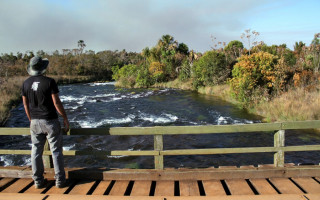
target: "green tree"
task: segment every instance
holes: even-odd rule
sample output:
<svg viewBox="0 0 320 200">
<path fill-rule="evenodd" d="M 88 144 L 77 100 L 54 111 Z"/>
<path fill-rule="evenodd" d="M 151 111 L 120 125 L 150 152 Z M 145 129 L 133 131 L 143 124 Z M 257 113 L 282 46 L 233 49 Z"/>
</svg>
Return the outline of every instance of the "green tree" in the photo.
<svg viewBox="0 0 320 200">
<path fill-rule="evenodd" d="M 197 88 L 201 86 L 216 85 L 224 82 L 228 76 L 229 72 L 226 66 L 226 63 L 225 54 L 214 51 L 207 51 L 201 58 L 195 62 L 192 69 L 193 73 L 193 77 L 194 79 L 193 84 L 194 88 Z"/>
</svg>

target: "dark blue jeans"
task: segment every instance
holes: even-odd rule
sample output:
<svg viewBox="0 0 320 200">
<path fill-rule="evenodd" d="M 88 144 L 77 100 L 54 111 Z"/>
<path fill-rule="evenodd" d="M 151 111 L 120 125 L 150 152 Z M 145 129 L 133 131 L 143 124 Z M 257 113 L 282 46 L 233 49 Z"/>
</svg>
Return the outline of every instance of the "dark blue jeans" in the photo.
<svg viewBox="0 0 320 200">
<path fill-rule="evenodd" d="M 44 147 L 47 138 L 50 148 L 52 154 L 56 181 L 61 182 L 65 181 L 64 161 L 63 157 L 62 148 L 62 139 L 63 139 L 61 131 L 61 127 L 58 119 L 48 120 L 36 119 L 31 120 L 30 128 L 32 144 L 32 148 L 31 159 L 32 164 L 33 180 L 38 183 L 44 179 L 43 175 L 44 171 L 43 159 L 42 158 Z"/>
</svg>

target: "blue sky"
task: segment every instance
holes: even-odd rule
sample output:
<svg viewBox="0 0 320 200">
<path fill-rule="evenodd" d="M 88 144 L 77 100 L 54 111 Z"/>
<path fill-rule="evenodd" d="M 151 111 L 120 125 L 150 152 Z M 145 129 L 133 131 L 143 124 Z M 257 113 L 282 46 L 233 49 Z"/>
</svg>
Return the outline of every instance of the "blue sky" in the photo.
<svg viewBox="0 0 320 200">
<path fill-rule="evenodd" d="M 309 45 L 315 33 L 320 32 L 320 0 L 201 0 L 26 0 L 0 0 L 0 53 L 21 52 L 43 50 L 50 53 L 57 50 L 77 48 L 77 41 L 81 39 L 87 44 L 86 50 L 102 51 L 107 50 L 125 50 L 139 52 L 144 48 L 154 46 L 159 38 L 165 34 L 170 34 L 179 42 L 187 44 L 193 50 L 203 52 L 209 50 L 214 46 L 210 36 L 216 37 L 217 41 L 228 42 L 235 40 L 241 40 L 240 36 L 246 29 L 257 30 L 260 34 L 256 41 L 263 41 L 268 45 L 285 43 L 291 50 L 295 42 L 302 41 Z"/>
</svg>

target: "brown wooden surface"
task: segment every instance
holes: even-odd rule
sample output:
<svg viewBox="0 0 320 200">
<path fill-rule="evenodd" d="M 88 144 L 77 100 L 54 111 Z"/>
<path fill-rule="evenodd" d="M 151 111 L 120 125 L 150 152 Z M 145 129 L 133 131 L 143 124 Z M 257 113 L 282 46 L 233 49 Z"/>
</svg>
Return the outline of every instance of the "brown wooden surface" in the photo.
<svg viewBox="0 0 320 200">
<path fill-rule="evenodd" d="M 9 193 L 0 194 L 0 199 L 3 200 L 61 200 L 165 200 L 163 199 L 170 200 L 319 200 L 319 195 L 312 194 L 298 195 L 289 194 L 277 195 L 249 195 L 227 196 L 219 196 L 209 197 L 205 196 L 193 197 L 186 197 L 188 196 L 182 197 L 177 196 L 167 197 L 152 197 L 130 196 L 126 197 L 112 196 L 107 196 L 85 195 L 57 195 L 35 194 L 21 194 Z"/>
<path fill-rule="evenodd" d="M 303 192 L 291 181 L 287 178 L 271 178 L 270 180 L 275 187 L 279 190 L 281 194 L 303 194 Z"/>
<path fill-rule="evenodd" d="M 2 178 L 0 181 L 0 192 L 3 188 L 4 190 L 4 187 L 11 183 L 16 179 L 14 178 Z"/>
<path fill-rule="evenodd" d="M 220 181 L 218 180 L 205 180 L 207 181 L 202 181 L 206 196 L 211 196 L 226 195 L 226 193 Z"/>
<path fill-rule="evenodd" d="M 84 195 L 87 194 L 92 187 L 95 183 L 95 181 L 81 181 L 77 183 L 74 187 L 69 193 L 70 194 Z"/>
<path fill-rule="evenodd" d="M 44 187 L 40 189 L 36 189 L 34 185 L 34 184 L 27 190 L 23 193 L 38 194 L 40 194 L 49 187 L 55 184 L 55 181 L 54 180 L 50 180 L 48 181 L 47 182 Z"/>
<path fill-rule="evenodd" d="M 34 182 L 33 181 L 32 179 L 28 179 L 22 178 L 24 179 L 20 179 L 15 182 L 1 192 L 2 193 L 17 193 L 19 192 L 30 184 Z"/>
<path fill-rule="evenodd" d="M 292 178 L 301 188 L 308 193 L 320 193 L 320 184 L 317 182 L 312 178 Z"/>
<path fill-rule="evenodd" d="M 71 186 L 76 182 L 73 180 L 71 181 L 69 181 L 67 186 L 63 188 L 59 188 L 55 187 L 55 185 L 50 188 L 46 193 L 47 194 L 63 194 L 68 190 L 70 186 Z"/>
<path fill-rule="evenodd" d="M 229 179 L 225 181 L 229 189 L 231 194 L 234 195 L 249 195 L 254 194 L 253 192 L 246 181 L 247 180 L 241 179 Z"/>
<path fill-rule="evenodd" d="M 264 195 L 274 194 L 278 194 L 277 192 L 270 184 L 266 179 L 250 179 L 250 181 L 259 194 Z"/>
<path fill-rule="evenodd" d="M 135 181 L 131 192 L 130 196 L 149 196 L 151 187 L 152 181 Z"/>
<path fill-rule="evenodd" d="M 156 184 L 155 194 L 153 195 L 158 196 L 174 196 L 174 181 L 158 181 Z"/>
<path fill-rule="evenodd" d="M 124 195 L 126 190 L 129 183 L 129 181 L 119 180 L 121 181 L 116 181 L 111 190 L 109 194 L 109 195 L 113 196 L 111 195 L 116 196 L 122 196 Z"/>
<path fill-rule="evenodd" d="M 198 182 L 194 180 L 190 181 L 181 181 L 179 182 L 180 190 L 180 196 L 200 196 L 199 185 L 198 187 Z"/>
<path fill-rule="evenodd" d="M 110 180 L 106 181 L 101 181 L 92 194 L 93 195 L 103 195 L 105 193 L 111 182 Z"/>
</svg>

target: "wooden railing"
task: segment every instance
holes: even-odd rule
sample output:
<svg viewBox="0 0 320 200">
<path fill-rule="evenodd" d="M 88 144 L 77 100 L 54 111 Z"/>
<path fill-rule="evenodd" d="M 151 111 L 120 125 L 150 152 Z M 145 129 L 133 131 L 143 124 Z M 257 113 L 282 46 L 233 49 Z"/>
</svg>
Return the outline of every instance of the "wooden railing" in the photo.
<svg viewBox="0 0 320 200">
<path fill-rule="evenodd" d="M 65 135 L 129 135 L 133 136 L 138 135 L 154 135 L 154 150 L 128 151 L 91 151 L 71 150 L 63 152 L 65 156 L 88 155 L 110 155 L 117 156 L 121 155 L 132 156 L 154 156 L 155 169 L 164 169 L 164 156 L 173 155 L 198 155 L 221 154 L 246 153 L 253 153 L 274 152 L 274 167 L 283 167 L 285 152 L 302 151 L 320 151 L 320 145 L 285 146 L 285 130 L 296 129 L 320 129 L 320 120 L 314 121 L 303 121 L 276 123 L 260 123 L 252 124 L 230 125 L 189 126 L 166 126 L 144 127 L 126 127 L 104 128 L 90 128 L 72 129 Z M 271 132 L 275 131 L 274 138 L 274 146 L 270 147 L 254 147 L 232 148 L 219 148 L 197 149 L 164 150 L 163 146 L 163 135 L 170 135 L 193 134 L 208 134 L 231 133 L 237 133 L 242 134 L 250 132 Z M 29 128 L 0 128 L 0 135 L 30 135 Z M 32 150 L 15 150 L 1 149 L 0 154 L 19 154 L 30 155 Z M 51 153 L 47 145 L 43 155 L 47 158 L 44 161 L 46 167 L 52 167 L 52 163 L 50 157 Z"/>
</svg>

